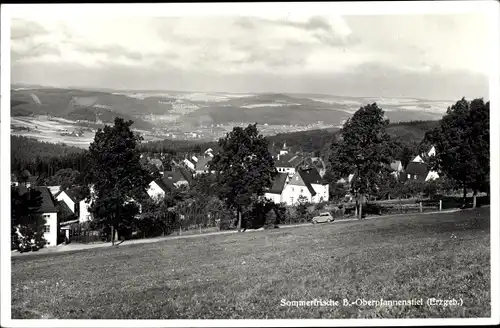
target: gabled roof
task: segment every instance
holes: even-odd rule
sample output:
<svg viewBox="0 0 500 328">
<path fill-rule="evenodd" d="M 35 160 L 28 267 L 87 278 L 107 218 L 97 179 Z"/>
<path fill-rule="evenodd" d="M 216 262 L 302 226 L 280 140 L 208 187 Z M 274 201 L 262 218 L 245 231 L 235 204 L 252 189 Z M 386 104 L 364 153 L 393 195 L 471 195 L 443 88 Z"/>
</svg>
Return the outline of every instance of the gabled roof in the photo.
<svg viewBox="0 0 500 328">
<path fill-rule="evenodd" d="M 197 171 L 203 171 L 208 169 L 208 164 L 211 160 L 211 158 L 209 157 L 202 157 L 198 159 L 198 162 L 197 162 L 195 167 Z"/>
<path fill-rule="evenodd" d="M 50 213 L 57 212 L 57 210 L 55 206 L 55 201 L 52 195 L 47 187 L 34 187 L 33 189 L 38 191 L 41 193 L 42 203 L 40 207 L 37 211 L 39 213 Z"/>
<path fill-rule="evenodd" d="M 426 177 L 429 171 L 427 164 L 418 162 L 410 162 L 407 166 L 405 173 L 406 175 L 409 174 L 412 176 L 416 175 L 418 180 L 425 180 Z"/>
<path fill-rule="evenodd" d="M 301 170 L 297 171 L 297 173 L 301 178 L 312 196 L 314 196 L 317 194 L 312 186 L 312 184 L 321 184 L 321 178 L 319 174 L 317 169 L 313 168 L 308 168 L 310 169 Z"/>
<path fill-rule="evenodd" d="M 179 167 L 175 169 L 178 170 L 188 182 L 190 184 L 192 183 L 193 179 L 193 177 L 191 173 L 186 169 L 182 167 Z"/>
<path fill-rule="evenodd" d="M 303 180 L 306 184 L 320 184 L 322 183 L 320 174 L 316 168 L 311 168 L 309 169 L 303 170 L 299 170 L 298 174 L 299 173 Z"/>
<path fill-rule="evenodd" d="M 65 192 L 72 201 L 76 203 L 81 201 L 85 197 L 82 197 L 79 189 L 77 188 L 73 188 L 62 191 L 63 192 Z M 59 195 L 60 193 L 56 194 Z"/>
<path fill-rule="evenodd" d="M 281 194 L 285 185 L 288 175 L 287 173 L 278 173 L 274 179 L 271 187 L 268 192 L 269 193 L 277 194 Z"/>
<path fill-rule="evenodd" d="M 280 155 L 276 162 L 275 161 L 275 166 L 277 167 L 296 168 L 303 160 L 304 159 L 300 156 L 296 155 L 285 154 L 287 155 Z"/>
<path fill-rule="evenodd" d="M 163 174 L 163 179 L 167 179 L 173 183 L 176 183 L 180 181 L 185 181 L 189 182 L 189 181 L 179 169 L 176 169 L 172 171 L 164 171 Z"/>
<path fill-rule="evenodd" d="M 170 191 L 174 189 L 175 187 L 173 183 L 167 179 L 157 179 L 153 181 L 158 187 L 162 189 L 165 193 Z"/>
</svg>

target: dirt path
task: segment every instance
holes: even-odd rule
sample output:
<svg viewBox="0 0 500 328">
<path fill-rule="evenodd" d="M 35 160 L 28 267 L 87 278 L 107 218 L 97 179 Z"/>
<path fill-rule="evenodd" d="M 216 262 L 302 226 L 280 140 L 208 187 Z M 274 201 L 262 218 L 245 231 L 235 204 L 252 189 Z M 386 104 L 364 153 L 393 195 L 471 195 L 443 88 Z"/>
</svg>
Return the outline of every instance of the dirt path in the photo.
<svg viewBox="0 0 500 328">
<path fill-rule="evenodd" d="M 44 248 L 36 252 L 20 253 L 16 251 L 11 251 L 11 257 L 21 257 L 46 254 L 46 255 L 51 254 L 92 249 L 99 248 L 110 247 L 111 243 L 82 244 L 77 244 L 59 245 L 54 247 Z M 137 244 L 145 244 L 171 240 L 193 238 L 227 234 L 232 234 L 237 233 L 237 230 L 231 230 L 227 231 L 221 231 L 198 234 L 193 234 L 182 236 L 169 236 L 143 239 L 129 240 L 115 246 L 116 247 Z M 419 213 L 403 214 L 388 215 L 367 217 L 363 220 L 379 219 L 393 217 L 401 217 L 413 215 L 425 215 L 441 213 L 451 213 L 461 211 L 458 209 L 450 210 Z M 312 223 L 301 223 L 303 224 L 281 225 L 279 229 L 293 228 L 312 225 Z M 329 224 L 334 224 L 342 222 L 356 221 L 356 218 L 352 218 L 348 219 L 339 219 Z M 248 233 L 261 231 L 265 230 L 262 228 L 260 229 L 248 229 L 243 233 Z"/>
</svg>

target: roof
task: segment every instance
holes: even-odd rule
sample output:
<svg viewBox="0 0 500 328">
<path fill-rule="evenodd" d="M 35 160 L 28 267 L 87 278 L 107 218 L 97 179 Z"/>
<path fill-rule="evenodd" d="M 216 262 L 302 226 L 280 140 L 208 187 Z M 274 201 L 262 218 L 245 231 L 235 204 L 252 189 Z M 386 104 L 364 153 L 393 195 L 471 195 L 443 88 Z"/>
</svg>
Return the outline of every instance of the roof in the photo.
<svg viewBox="0 0 500 328">
<path fill-rule="evenodd" d="M 405 173 L 414 176 L 412 175 L 417 175 L 417 180 L 425 179 L 429 171 L 427 164 L 418 162 L 410 162 L 407 166 Z"/>
<path fill-rule="evenodd" d="M 280 155 L 275 164 L 276 167 L 281 167 L 296 168 L 303 160 L 304 159 L 300 156 L 296 155 L 292 155 L 286 154 L 288 155 Z"/>
<path fill-rule="evenodd" d="M 268 192 L 269 193 L 277 194 L 281 194 L 285 185 L 288 175 L 287 173 L 278 173 L 275 177 L 272 185 Z"/>
<path fill-rule="evenodd" d="M 65 192 L 72 201 L 76 203 L 81 201 L 84 197 L 82 197 L 79 189 L 77 188 L 72 188 L 60 192 L 56 194 L 58 195 L 63 192 Z"/>
<path fill-rule="evenodd" d="M 208 169 L 208 164 L 211 160 L 211 158 L 207 157 L 202 157 L 198 159 L 198 162 L 197 162 L 195 167 L 197 171 L 199 171 L 197 170 L 203 171 L 207 169 Z"/>
<path fill-rule="evenodd" d="M 47 187 L 33 187 L 32 189 L 39 191 L 41 193 L 42 203 L 40 207 L 37 211 L 38 213 L 42 213 L 57 212 L 54 199 L 52 195 Z"/>
<path fill-rule="evenodd" d="M 317 169 L 313 168 L 308 169 L 304 170 L 299 170 L 298 173 L 301 177 L 312 196 L 316 195 L 316 193 L 313 187 L 312 188 L 312 184 L 321 184 L 321 178 Z"/>
<path fill-rule="evenodd" d="M 322 182 L 321 176 L 316 168 L 309 168 L 311 169 L 299 170 L 299 173 L 305 183 L 316 184 L 321 184 Z"/>
<path fill-rule="evenodd" d="M 164 171 L 163 174 L 163 179 L 167 179 L 173 183 L 175 183 L 181 181 L 189 181 L 185 176 L 179 169 L 176 169 L 172 171 Z"/>
<path fill-rule="evenodd" d="M 170 179 L 157 179 L 152 182 L 155 182 L 164 192 L 168 192 L 175 188 L 174 183 L 168 180 Z"/>
<path fill-rule="evenodd" d="M 193 180 L 193 177 L 191 173 L 186 169 L 182 167 L 179 167 L 175 169 L 178 170 L 188 182 L 189 183 L 191 184 Z"/>
</svg>

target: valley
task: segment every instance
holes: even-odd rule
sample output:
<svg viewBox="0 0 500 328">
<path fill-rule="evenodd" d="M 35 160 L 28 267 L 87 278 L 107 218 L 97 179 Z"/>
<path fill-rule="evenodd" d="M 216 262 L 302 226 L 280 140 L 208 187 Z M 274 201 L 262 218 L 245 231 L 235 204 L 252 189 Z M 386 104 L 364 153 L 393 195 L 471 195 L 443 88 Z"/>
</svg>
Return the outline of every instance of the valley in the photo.
<svg viewBox="0 0 500 328">
<path fill-rule="evenodd" d="M 143 136 L 145 141 L 151 141 L 167 139 L 203 141 L 216 141 L 237 126 L 245 126 L 252 123 L 258 123 L 262 134 L 267 136 L 301 131 L 339 128 L 361 106 L 375 102 L 384 109 L 386 117 L 392 122 L 423 121 L 439 120 L 444 114 L 451 101 L 439 101 L 409 98 L 355 97 L 334 96 L 330 95 L 269 93 L 261 94 L 243 94 L 146 90 L 140 91 L 133 90 L 127 91 L 37 87 L 20 87 L 13 85 L 11 92 L 11 131 L 13 135 L 31 136 L 41 141 L 66 144 L 85 148 L 92 140 L 97 129 L 113 122 L 114 118 L 118 116 L 135 121 L 132 128 Z"/>
</svg>

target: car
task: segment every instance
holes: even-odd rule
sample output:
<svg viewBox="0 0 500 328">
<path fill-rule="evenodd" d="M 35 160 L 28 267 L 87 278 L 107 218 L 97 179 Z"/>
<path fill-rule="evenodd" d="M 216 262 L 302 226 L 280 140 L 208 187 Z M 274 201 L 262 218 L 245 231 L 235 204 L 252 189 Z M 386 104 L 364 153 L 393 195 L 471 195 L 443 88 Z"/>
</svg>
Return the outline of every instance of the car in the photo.
<svg viewBox="0 0 500 328">
<path fill-rule="evenodd" d="M 313 217 L 312 222 L 313 224 L 329 222 L 333 222 L 334 220 L 334 219 L 330 213 L 326 212 L 322 213 L 319 214 L 321 215 Z"/>
</svg>

